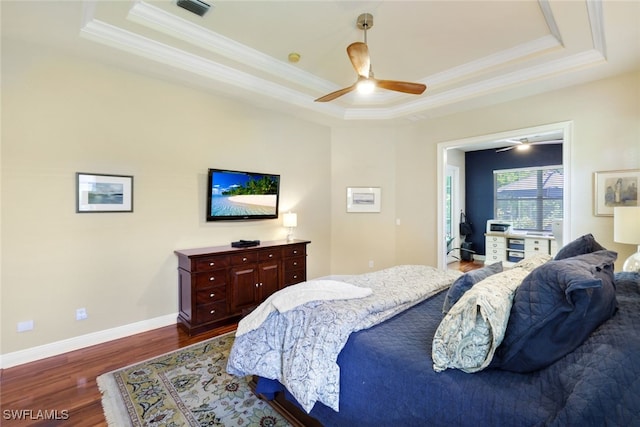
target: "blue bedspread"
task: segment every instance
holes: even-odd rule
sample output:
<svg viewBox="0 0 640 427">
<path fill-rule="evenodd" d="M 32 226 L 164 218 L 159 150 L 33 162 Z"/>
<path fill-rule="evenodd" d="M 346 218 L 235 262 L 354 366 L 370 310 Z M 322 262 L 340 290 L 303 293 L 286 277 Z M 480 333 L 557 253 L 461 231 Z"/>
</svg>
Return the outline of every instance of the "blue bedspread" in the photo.
<svg viewBox="0 0 640 427">
<path fill-rule="evenodd" d="M 377 326 L 352 334 L 339 356 L 341 392 L 339 413 L 317 402 L 310 414 L 327 426 L 484 426 L 640 426 L 640 291 L 637 274 L 618 273 L 616 277 L 618 312 L 601 326 L 576 350 L 544 369 L 528 374 L 523 374 L 491 369 L 472 374 L 452 369 L 437 374 L 432 368 L 431 343 L 436 329 L 442 317 L 442 308 L 445 291 Z"/>
<path fill-rule="evenodd" d="M 312 301 L 285 312 L 272 312 L 260 327 L 237 337 L 229 355 L 227 371 L 237 376 L 258 375 L 279 381 L 287 387 L 306 411 L 310 411 L 317 401 L 335 409 L 339 409 L 340 383 L 340 368 L 336 362 L 339 353 L 353 332 L 365 329 L 382 322 L 450 286 L 461 273 L 439 270 L 429 266 L 404 265 L 366 274 L 351 276 L 342 280 L 354 285 L 372 289 L 371 295 L 358 299 L 327 301 Z"/>
</svg>

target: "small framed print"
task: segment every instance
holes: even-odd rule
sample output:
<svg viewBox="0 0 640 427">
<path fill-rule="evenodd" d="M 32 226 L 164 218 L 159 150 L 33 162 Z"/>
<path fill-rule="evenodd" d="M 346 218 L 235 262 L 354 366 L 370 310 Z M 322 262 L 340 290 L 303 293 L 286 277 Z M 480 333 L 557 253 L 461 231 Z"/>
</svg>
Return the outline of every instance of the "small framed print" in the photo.
<svg viewBox="0 0 640 427">
<path fill-rule="evenodd" d="M 594 212 L 595 216 L 613 216 L 613 211 L 614 207 L 630 206 L 640 206 L 638 202 L 638 187 L 640 183 L 640 169 L 632 170 L 603 171 L 594 173 Z"/>
<path fill-rule="evenodd" d="M 378 187 L 347 187 L 347 212 L 353 213 L 356 212 L 372 212 L 376 213 L 381 211 L 381 189 Z"/>
<path fill-rule="evenodd" d="M 76 213 L 122 212 L 133 212 L 133 176 L 99 174 L 81 173 L 76 173 Z"/>
</svg>

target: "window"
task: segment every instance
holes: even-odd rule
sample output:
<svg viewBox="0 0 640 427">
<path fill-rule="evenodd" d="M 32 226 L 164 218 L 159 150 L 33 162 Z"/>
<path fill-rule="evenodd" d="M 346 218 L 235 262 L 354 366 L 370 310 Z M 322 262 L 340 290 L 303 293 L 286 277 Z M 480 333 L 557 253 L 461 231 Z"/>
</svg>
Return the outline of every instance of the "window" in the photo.
<svg viewBox="0 0 640 427">
<path fill-rule="evenodd" d="M 543 167 L 502 170 L 494 170 L 494 219 L 513 222 L 513 229 L 551 232 L 552 220 L 563 219 L 563 166 L 547 166 Z"/>
</svg>

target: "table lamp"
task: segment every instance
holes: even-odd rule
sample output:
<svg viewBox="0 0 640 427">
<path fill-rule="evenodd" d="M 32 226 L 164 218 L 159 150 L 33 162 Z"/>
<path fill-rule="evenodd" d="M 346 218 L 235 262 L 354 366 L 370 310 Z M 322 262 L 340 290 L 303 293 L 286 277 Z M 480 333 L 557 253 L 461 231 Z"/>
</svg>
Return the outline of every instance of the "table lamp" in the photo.
<svg viewBox="0 0 640 427">
<path fill-rule="evenodd" d="M 288 228 L 287 241 L 292 241 L 294 240 L 293 233 L 294 228 L 297 226 L 297 215 L 298 214 L 289 212 L 290 213 L 285 213 L 283 217 L 283 225 Z"/>
<path fill-rule="evenodd" d="M 640 272 L 640 207 L 614 207 L 614 241 L 620 243 L 631 244 L 638 245 L 637 251 L 628 258 L 623 265 L 623 271 L 628 272 Z"/>
</svg>

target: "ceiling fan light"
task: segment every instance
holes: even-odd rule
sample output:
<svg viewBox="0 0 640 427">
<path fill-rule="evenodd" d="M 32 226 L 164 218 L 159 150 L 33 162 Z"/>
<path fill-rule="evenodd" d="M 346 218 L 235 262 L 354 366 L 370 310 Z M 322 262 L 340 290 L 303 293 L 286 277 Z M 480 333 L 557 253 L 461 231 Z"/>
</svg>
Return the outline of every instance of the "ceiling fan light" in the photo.
<svg viewBox="0 0 640 427">
<path fill-rule="evenodd" d="M 516 148 L 519 151 L 526 151 L 530 149 L 530 144 L 526 143 L 524 143 L 517 145 Z"/>
<path fill-rule="evenodd" d="M 376 86 L 374 81 L 369 79 L 361 79 L 357 84 L 357 89 L 358 93 L 363 94 L 370 94 L 374 91 Z"/>
</svg>

